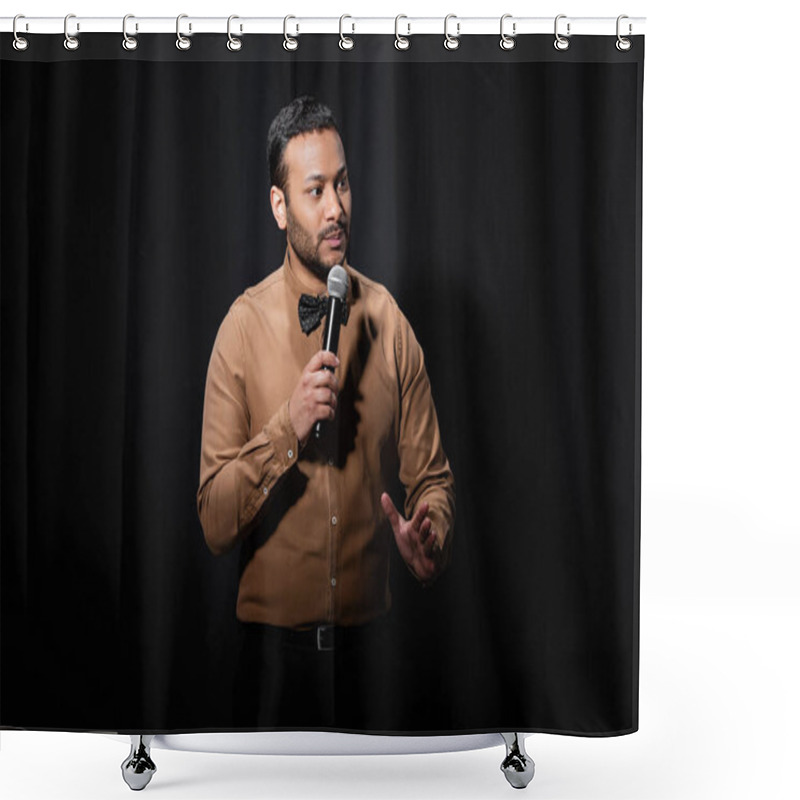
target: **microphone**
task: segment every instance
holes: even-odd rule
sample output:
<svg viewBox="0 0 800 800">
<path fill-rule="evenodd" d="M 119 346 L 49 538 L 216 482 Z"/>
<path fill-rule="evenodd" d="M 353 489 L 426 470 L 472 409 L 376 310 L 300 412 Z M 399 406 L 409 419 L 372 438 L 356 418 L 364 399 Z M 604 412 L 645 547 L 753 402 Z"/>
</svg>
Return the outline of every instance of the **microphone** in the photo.
<svg viewBox="0 0 800 800">
<path fill-rule="evenodd" d="M 329 272 L 327 284 L 328 292 L 328 305 L 323 349 L 336 354 L 338 350 L 339 335 L 340 331 L 343 306 L 347 293 L 349 279 L 346 271 L 340 264 L 332 267 Z M 319 439 L 322 432 L 323 420 L 318 420 L 315 426 L 315 437 Z M 333 368 L 326 365 L 323 368 L 333 372 Z"/>
</svg>

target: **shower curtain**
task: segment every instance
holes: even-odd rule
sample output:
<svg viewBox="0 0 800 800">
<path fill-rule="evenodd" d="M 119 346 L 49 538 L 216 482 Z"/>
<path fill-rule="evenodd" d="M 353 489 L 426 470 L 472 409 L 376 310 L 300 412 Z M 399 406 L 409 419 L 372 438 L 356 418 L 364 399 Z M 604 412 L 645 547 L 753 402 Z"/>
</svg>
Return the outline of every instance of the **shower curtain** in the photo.
<svg viewBox="0 0 800 800">
<path fill-rule="evenodd" d="M 173 34 L 143 34 L 136 50 L 123 50 L 118 34 L 85 34 L 73 52 L 55 35 L 31 35 L 27 51 L 14 50 L 10 33 L 0 36 L 2 215 L 2 583 L 0 631 L 0 728 L 144 733 L 306 729 L 421 735 L 510 731 L 595 735 L 629 734 L 638 728 L 642 109 L 644 39 L 621 52 L 612 36 L 575 36 L 564 51 L 547 35 L 518 36 L 514 49 L 500 49 L 497 35 L 464 36 L 457 50 L 444 49 L 441 36 L 418 35 L 401 51 L 389 35 L 362 35 L 345 51 L 335 35 L 304 34 L 291 52 L 280 35 L 252 35 L 233 51 L 222 34 L 194 35 L 191 48 L 179 51 Z M 337 373 L 336 406 L 321 439 L 300 440 L 289 399 L 327 326 L 325 288 L 319 325 L 307 335 L 268 303 L 297 304 L 297 287 L 314 299 L 300 245 L 310 230 L 309 249 L 342 254 L 351 318 L 342 324 Z M 310 97 L 330 111 L 337 125 L 290 138 L 284 158 L 303 156 L 299 142 L 329 143 L 347 171 L 320 175 L 314 198 L 337 199 L 324 226 L 303 215 L 301 193 L 274 193 L 267 146 L 272 121 L 295 100 Z M 250 641 L 244 629 L 281 631 L 270 664 L 251 658 L 248 690 L 265 687 L 256 717 L 235 699 Z M 347 651 L 348 633 L 379 619 L 381 639 Z M 401 546 L 414 540 L 436 567 L 431 580 Z M 225 464 L 230 482 L 202 487 Z M 289 673 L 315 665 L 299 687 Z M 300 181 L 298 162 L 289 160 L 288 177 Z"/>
</svg>

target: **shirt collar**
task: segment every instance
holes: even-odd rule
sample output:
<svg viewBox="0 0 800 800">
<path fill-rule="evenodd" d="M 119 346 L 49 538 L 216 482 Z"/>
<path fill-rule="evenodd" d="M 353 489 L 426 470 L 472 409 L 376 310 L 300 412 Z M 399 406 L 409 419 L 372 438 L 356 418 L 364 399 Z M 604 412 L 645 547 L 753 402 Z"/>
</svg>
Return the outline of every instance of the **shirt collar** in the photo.
<svg viewBox="0 0 800 800">
<path fill-rule="evenodd" d="M 287 244 L 283 265 L 287 280 L 294 294 L 298 297 L 304 293 L 316 296 L 327 294 L 327 286 L 321 281 L 301 273 L 299 268 L 292 261 L 289 254 L 289 249 Z M 346 257 L 342 264 L 348 275 L 347 303 L 349 307 L 353 306 L 359 296 L 358 275 L 348 263 Z"/>
</svg>

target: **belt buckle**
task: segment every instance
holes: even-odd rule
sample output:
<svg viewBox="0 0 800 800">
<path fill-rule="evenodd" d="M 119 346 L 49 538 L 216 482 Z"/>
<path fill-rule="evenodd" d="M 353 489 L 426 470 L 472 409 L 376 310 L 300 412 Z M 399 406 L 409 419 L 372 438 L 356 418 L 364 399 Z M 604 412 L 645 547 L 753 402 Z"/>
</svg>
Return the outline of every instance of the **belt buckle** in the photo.
<svg viewBox="0 0 800 800">
<path fill-rule="evenodd" d="M 334 626 L 327 624 L 317 625 L 316 634 L 316 638 L 317 650 L 321 651 L 334 650 Z"/>
</svg>

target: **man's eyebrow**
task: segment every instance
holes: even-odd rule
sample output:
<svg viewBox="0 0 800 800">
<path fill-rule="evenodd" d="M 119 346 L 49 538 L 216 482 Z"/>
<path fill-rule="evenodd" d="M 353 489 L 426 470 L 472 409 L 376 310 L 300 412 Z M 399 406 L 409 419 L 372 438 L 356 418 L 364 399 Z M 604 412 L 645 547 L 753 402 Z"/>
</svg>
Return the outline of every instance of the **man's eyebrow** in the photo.
<svg viewBox="0 0 800 800">
<path fill-rule="evenodd" d="M 307 184 L 314 182 L 325 182 L 325 176 L 320 173 L 314 173 L 314 174 L 307 176 L 304 182 Z M 346 165 L 342 165 L 338 170 L 335 177 L 337 178 L 341 177 L 344 172 L 348 171 Z"/>
</svg>

